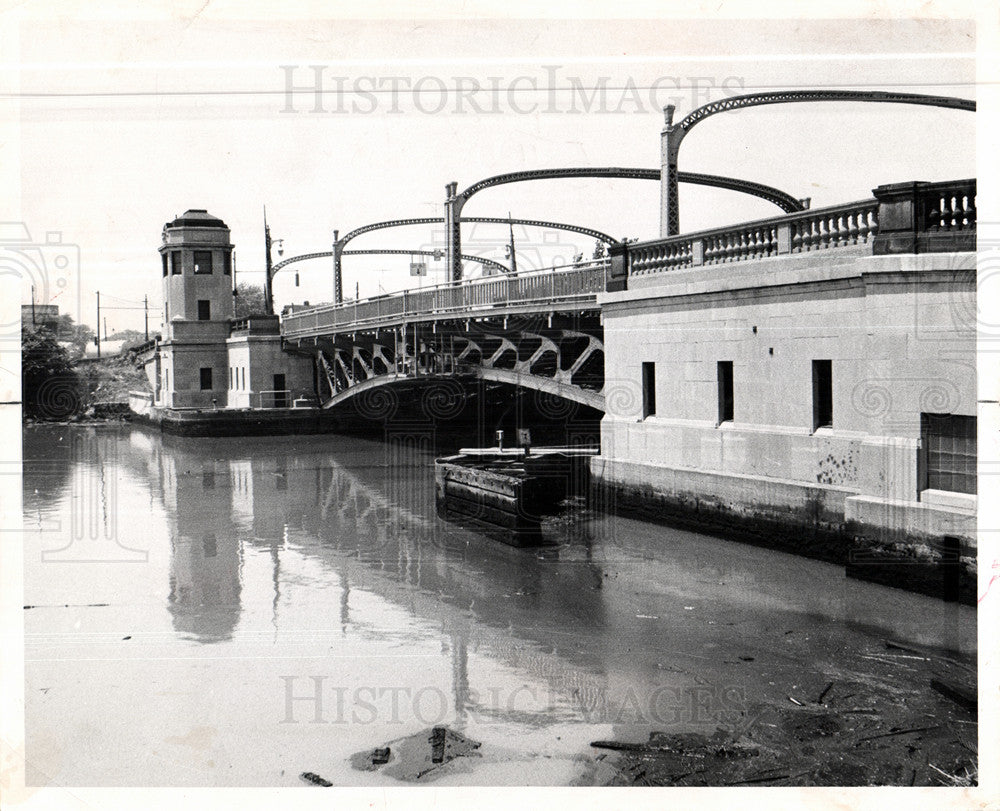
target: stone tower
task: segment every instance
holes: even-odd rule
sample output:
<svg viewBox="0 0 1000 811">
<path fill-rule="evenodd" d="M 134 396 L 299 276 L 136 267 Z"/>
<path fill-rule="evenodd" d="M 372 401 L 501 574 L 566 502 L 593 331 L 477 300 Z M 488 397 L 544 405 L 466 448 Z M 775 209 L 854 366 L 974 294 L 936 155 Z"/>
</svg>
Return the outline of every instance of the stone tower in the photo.
<svg viewBox="0 0 1000 811">
<path fill-rule="evenodd" d="M 234 304 L 232 290 L 232 246 L 229 227 L 221 220 L 208 214 L 205 210 L 191 209 L 164 226 L 162 234 L 163 243 L 159 249 L 162 265 L 165 337 L 171 333 L 171 323 L 177 320 L 188 321 L 227 321 L 234 316 Z"/>
<path fill-rule="evenodd" d="M 227 346 L 234 310 L 232 287 L 232 246 L 229 229 L 224 222 L 202 210 L 192 209 L 164 225 L 160 247 L 164 305 L 164 328 L 156 359 L 154 377 L 155 405 L 173 408 L 223 408 L 227 406 L 232 373 L 229 368 Z"/>
</svg>

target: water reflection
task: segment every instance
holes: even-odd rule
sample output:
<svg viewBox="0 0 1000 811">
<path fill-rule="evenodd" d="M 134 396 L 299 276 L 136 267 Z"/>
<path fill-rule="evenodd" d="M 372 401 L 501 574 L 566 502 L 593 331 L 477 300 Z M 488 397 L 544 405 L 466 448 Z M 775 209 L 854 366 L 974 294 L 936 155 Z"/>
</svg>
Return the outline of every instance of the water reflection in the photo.
<svg viewBox="0 0 1000 811">
<path fill-rule="evenodd" d="M 440 520 L 434 512 L 433 437 L 421 426 L 401 426 L 382 443 L 343 437 L 255 438 L 251 441 L 164 437 L 136 428 L 105 435 L 101 458 L 106 479 L 127 476 L 130 488 L 163 507 L 169 540 L 169 559 L 157 575 L 166 581 L 166 610 L 175 633 L 207 646 L 268 636 L 267 643 L 299 643 L 318 655 L 357 640 L 401 660 L 431 642 L 443 655 L 444 675 L 420 671 L 377 673 L 389 685 L 394 678 L 417 689 L 431 683 L 446 693 L 453 721 L 458 727 L 485 719 L 538 727 L 561 720 L 617 720 L 633 695 L 637 706 L 657 690 L 706 690 L 729 710 L 733 688 L 744 701 L 799 683 L 802 674 L 825 669 L 827 651 L 860 651 L 868 643 L 893 636 L 974 651 L 974 612 L 867 584 L 845 582 L 838 567 L 606 516 L 564 528 L 554 549 L 515 550 Z M 64 454 L 69 472 L 40 486 L 45 498 L 59 500 L 75 470 L 95 470 L 97 458 L 76 460 Z M 26 457 L 57 458 L 58 436 L 26 438 Z M 516 691 L 526 684 L 543 688 L 538 702 L 498 700 L 494 690 Z M 25 488 L 38 485 L 26 475 Z"/>
</svg>

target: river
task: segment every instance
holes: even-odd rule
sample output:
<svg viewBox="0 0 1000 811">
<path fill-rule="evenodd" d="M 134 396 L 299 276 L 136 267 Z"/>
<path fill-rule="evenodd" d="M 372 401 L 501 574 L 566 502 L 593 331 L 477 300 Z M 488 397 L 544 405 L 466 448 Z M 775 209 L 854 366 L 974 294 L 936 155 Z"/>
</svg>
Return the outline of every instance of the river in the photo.
<svg viewBox="0 0 1000 811">
<path fill-rule="evenodd" d="M 651 730 L 708 732 L 737 723 L 750 705 L 818 691 L 836 674 L 865 672 L 867 655 L 893 640 L 975 655 L 975 610 L 847 578 L 839 566 L 606 514 L 585 515 L 551 527 L 552 546 L 520 551 L 436 517 L 431 448 L 421 429 L 403 426 L 385 442 L 338 435 L 250 439 L 184 439 L 126 425 L 26 427 L 24 434 L 25 679 L 28 785 L 99 786 L 301 786 L 300 772 L 314 772 L 337 785 L 396 785 L 386 774 L 352 769 L 349 756 L 440 723 L 482 743 L 482 758 L 455 760 L 434 784 L 564 785 L 588 780 L 595 739 L 645 740 Z"/>
</svg>

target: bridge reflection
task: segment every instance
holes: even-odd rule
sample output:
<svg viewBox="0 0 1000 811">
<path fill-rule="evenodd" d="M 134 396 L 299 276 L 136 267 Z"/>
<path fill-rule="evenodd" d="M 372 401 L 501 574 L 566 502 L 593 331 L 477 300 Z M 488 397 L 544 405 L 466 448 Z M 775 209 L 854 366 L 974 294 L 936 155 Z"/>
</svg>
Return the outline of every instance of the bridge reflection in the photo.
<svg viewBox="0 0 1000 811">
<path fill-rule="evenodd" d="M 555 546 L 530 552 L 509 548 L 439 520 L 434 511 L 431 437 L 415 428 L 377 442 L 335 436 L 256 439 L 252 446 L 229 440 L 159 436 L 134 428 L 106 438 L 118 442 L 118 467 L 129 469 L 165 507 L 170 541 L 168 610 L 175 632 L 200 644 L 294 642 L 321 656 L 347 638 L 405 658 L 436 639 L 448 660 L 449 701 L 456 718 L 500 716 L 509 721 L 553 723 L 553 716 L 575 720 L 614 717 L 639 696 L 669 688 L 673 697 L 702 690 L 724 698 L 735 684 L 749 702 L 768 691 L 767 682 L 746 682 L 747 633 L 756 634 L 752 656 L 791 679 L 800 678 L 802 664 L 787 649 L 801 631 L 817 650 L 858 649 L 871 639 L 898 638 L 974 651 L 974 624 L 957 609 L 893 590 L 846 582 L 837 567 L 653 526 L 603 517 L 554 529 Z M 497 706 L 484 691 L 501 682 L 507 685 L 533 684 L 548 692 L 549 706 Z"/>
<path fill-rule="evenodd" d="M 237 447 L 231 441 L 163 436 L 162 443 L 142 431 L 133 431 L 128 462 L 149 476 L 153 492 L 161 491 L 169 522 L 171 544 L 169 610 L 175 630 L 206 645 L 240 637 L 240 621 L 246 610 L 262 610 L 244 605 L 249 593 L 259 600 L 264 591 L 260 582 L 249 585 L 245 557 L 263 552 L 270 560 L 270 608 L 276 628 L 280 626 L 285 589 L 304 559 L 319 565 L 337 585 L 328 596 L 340 633 L 379 637 L 384 633 L 354 604 L 371 594 L 412 616 L 422 626 L 437 629 L 451 658 L 453 709 L 458 719 L 473 709 L 483 716 L 500 710 L 469 691 L 469 652 L 483 656 L 542 683 L 581 713 L 594 709 L 609 689 L 603 653 L 574 644 L 561 648 L 552 640 L 567 633 L 602 636 L 610 619 L 601 593 L 603 570 L 586 533 L 561 536 L 568 543 L 533 554 L 508 548 L 439 520 L 435 513 L 431 442 L 411 433 L 383 443 L 350 440 L 363 451 L 340 454 L 336 439 L 259 439 L 250 447 Z"/>
</svg>

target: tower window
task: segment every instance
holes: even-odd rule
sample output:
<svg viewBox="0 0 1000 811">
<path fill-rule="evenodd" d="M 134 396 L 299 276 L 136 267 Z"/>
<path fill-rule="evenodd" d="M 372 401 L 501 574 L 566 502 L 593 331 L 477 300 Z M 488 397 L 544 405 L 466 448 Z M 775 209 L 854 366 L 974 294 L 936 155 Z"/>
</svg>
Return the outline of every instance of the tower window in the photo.
<svg viewBox="0 0 1000 811">
<path fill-rule="evenodd" d="M 232 261 L 232 255 L 227 251 L 223 253 L 223 275 L 231 275 Z"/>
<path fill-rule="evenodd" d="M 165 278 L 168 274 L 168 258 L 166 253 L 161 255 L 162 265 L 162 274 Z"/>
<path fill-rule="evenodd" d="M 651 362 L 642 362 L 642 407 L 643 411 L 642 415 L 644 419 L 656 413 L 655 380 L 655 363 Z"/>
<path fill-rule="evenodd" d="M 182 272 L 181 251 L 174 251 L 170 253 L 171 275 L 181 275 Z"/>
<path fill-rule="evenodd" d="M 812 360 L 813 412 L 813 430 L 824 427 L 832 427 L 833 405 L 832 380 L 832 360 Z"/>
<path fill-rule="evenodd" d="M 211 304 L 210 300 L 197 300 L 198 314 L 198 320 L 204 321 L 211 320 Z"/>
<path fill-rule="evenodd" d="M 212 251 L 194 251 L 194 273 L 197 275 L 212 274 Z"/>
<path fill-rule="evenodd" d="M 719 361 L 717 365 L 718 393 L 718 424 L 734 420 L 733 361 Z"/>
<path fill-rule="evenodd" d="M 212 367 L 202 367 L 200 370 L 200 390 L 212 390 Z"/>
</svg>

